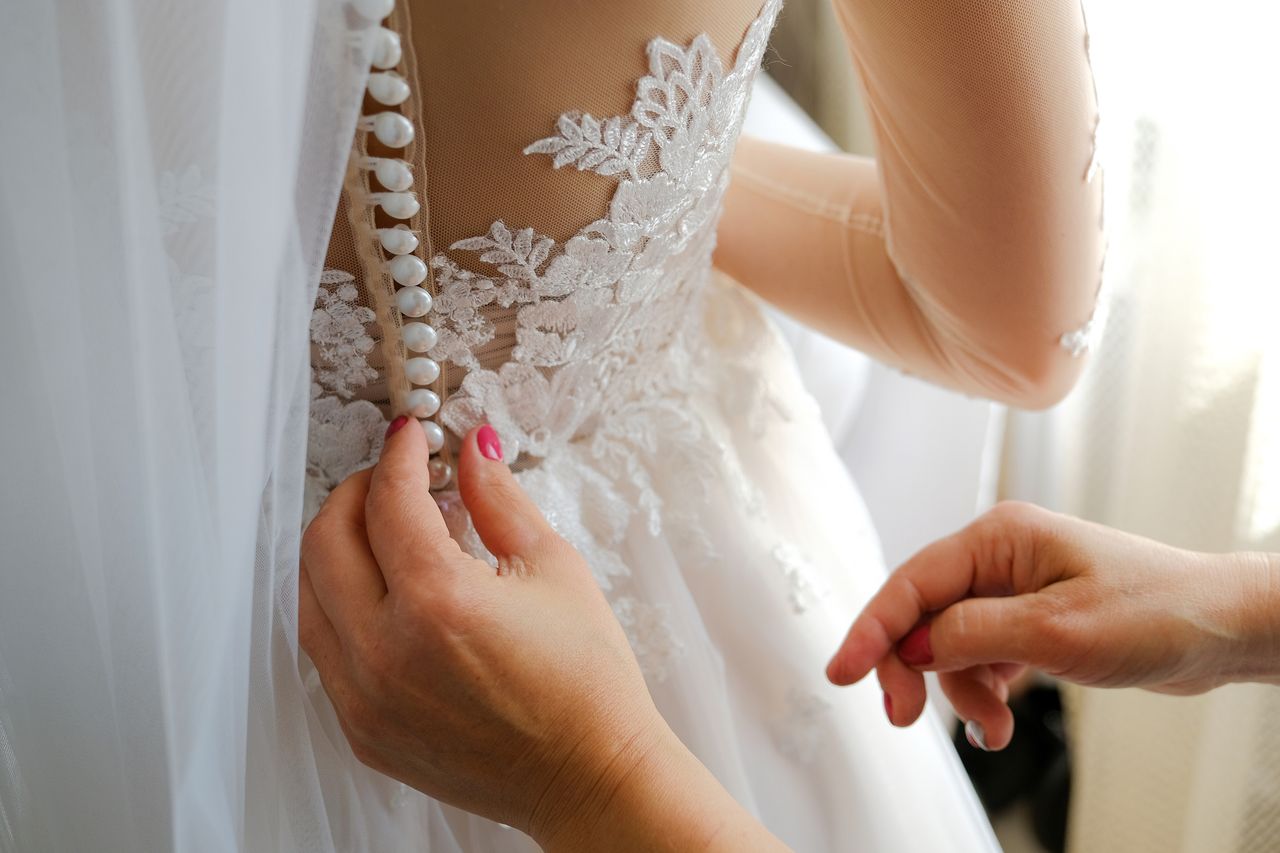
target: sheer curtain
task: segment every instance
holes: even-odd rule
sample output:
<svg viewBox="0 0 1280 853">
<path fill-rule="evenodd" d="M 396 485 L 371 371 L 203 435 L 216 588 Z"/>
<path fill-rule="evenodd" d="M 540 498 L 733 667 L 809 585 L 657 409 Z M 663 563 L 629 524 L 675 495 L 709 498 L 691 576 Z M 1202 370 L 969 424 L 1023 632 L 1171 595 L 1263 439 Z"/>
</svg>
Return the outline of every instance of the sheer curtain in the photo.
<svg viewBox="0 0 1280 853">
<path fill-rule="evenodd" d="M 4 375 L 0 427 L 0 851 L 144 850 L 221 851 L 305 846 L 277 804 L 280 779 L 305 774 L 288 746 L 260 748 L 281 738 L 275 720 L 303 718 L 291 625 L 308 391 L 308 320 L 368 63 L 368 22 L 337 0 L 181 2 L 136 0 L 96 4 L 51 2 L 7 4 L 0 34 L 0 355 Z"/>
<path fill-rule="evenodd" d="M 1209 10 L 1199 3 L 1087 3 L 1103 117 L 1100 137 L 1106 177 L 1111 315 L 1081 387 L 1057 411 L 1014 419 L 1007 492 L 1174 544 L 1209 551 L 1280 548 L 1280 269 L 1274 250 L 1280 222 L 1275 199 L 1280 192 L 1280 112 L 1274 95 L 1280 64 L 1273 40 L 1280 14 L 1268 6 L 1233 0 Z M 1254 853 L 1274 849 L 1280 830 L 1280 696 L 1274 688 L 1239 686 L 1191 700 L 1129 691 L 1086 691 L 1074 693 L 1074 782 L 1069 844 L 1077 851 L 1220 851 Z"/>
</svg>

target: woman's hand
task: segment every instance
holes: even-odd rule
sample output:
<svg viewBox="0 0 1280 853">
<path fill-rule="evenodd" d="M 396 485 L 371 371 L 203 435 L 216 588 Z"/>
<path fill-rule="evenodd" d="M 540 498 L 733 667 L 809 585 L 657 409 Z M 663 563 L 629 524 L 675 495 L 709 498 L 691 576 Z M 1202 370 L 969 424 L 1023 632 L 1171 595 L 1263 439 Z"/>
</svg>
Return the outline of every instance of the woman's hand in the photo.
<svg viewBox="0 0 1280 853">
<path fill-rule="evenodd" d="M 376 468 L 355 475 L 335 489 L 303 537 L 300 589 L 300 640 L 314 663 L 355 754 L 361 761 L 436 798 L 526 831 L 549 850 L 771 849 L 768 837 L 679 742 L 656 711 L 626 638 L 580 555 L 557 536 L 502 463 L 498 437 L 485 426 L 468 435 L 459 454 L 459 487 L 478 534 L 499 562 L 498 570 L 464 553 L 451 538 L 429 489 L 428 452 L 422 431 L 396 420 Z"/>
<path fill-rule="evenodd" d="M 918 717 L 926 700 L 921 670 L 938 671 L 941 685 L 979 747 L 1003 749 L 1012 736 L 1013 717 L 1006 705 L 1008 682 L 1029 665 L 1066 680 L 1087 685 L 1115 687 L 1136 686 L 1167 693 L 1194 694 L 1234 680 L 1274 680 L 1280 673 L 1280 560 L 1260 554 L 1209 555 L 1181 550 L 1029 505 L 1009 503 L 998 506 L 959 533 L 930 545 L 898 569 L 858 617 L 827 669 L 833 683 L 850 685 L 876 669 L 893 723 L 906 726 Z"/>
</svg>

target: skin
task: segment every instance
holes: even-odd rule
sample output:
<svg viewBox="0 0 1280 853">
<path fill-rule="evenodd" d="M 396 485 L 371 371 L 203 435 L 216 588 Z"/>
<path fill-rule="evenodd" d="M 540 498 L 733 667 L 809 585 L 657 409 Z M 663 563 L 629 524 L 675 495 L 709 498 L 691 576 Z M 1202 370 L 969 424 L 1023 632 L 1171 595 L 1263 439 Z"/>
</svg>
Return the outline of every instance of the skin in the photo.
<svg viewBox="0 0 1280 853">
<path fill-rule="evenodd" d="M 300 579 L 300 640 L 313 661 L 357 759 L 437 799 L 521 829 L 549 851 L 781 851 L 787 849 L 740 807 L 673 734 L 654 707 L 627 639 L 582 558 L 552 530 L 502 462 L 483 455 L 474 432 L 466 438 L 459 457 L 459 488 L 478 535 L 498 560 L 498 570 L 464 553 L 451 538 L 430 491 L 424 432 L 412 426 L 391 433 L 377 467 L 351 477 L 334 491 L 303 537 Z"/>
<path fill-rule="evenodd" d="M 1139 687 L 1163 693 L 1194 695 L 1235 680 L 1280 683 L 1280 556 L 1252 553 L 1216 555 L 1186 551 L 1025 504 L 1001 504 L 958 533 L 928 546 L 896 571 L 858 617 L 828 667 L 828 677 L 840 686 L 857 682 L 874 669 L 887 696 L 891 722 L 902 727 L 916 721 L 925 704 L 924 671 L 934 671 L 958 714 L 983 726 L 988 749 L 1004 748 L 1013 735 L 1013 718 L 1006 704 L 1009 683 L 1029 665 L 1072 683 L 1102 687 Z"/>
</svg>

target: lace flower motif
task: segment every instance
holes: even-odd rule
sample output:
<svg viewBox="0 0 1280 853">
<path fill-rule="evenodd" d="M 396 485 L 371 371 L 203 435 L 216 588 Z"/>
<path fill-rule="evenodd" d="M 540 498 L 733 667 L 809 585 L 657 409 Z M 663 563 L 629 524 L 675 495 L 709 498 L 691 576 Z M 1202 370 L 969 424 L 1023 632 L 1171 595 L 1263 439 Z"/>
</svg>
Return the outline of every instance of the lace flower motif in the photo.
<svg viewBox="0 0 1280 853">
<path fill-rule="evenodd" d="M 387 422 L 381 411 L 373 403 L 363 400 L 345 402 L 333 395 L 324 394 L 319 384 L 312 383 L 311 396 L 306 486 L 304 502 L 304 520 L 312 518 L 335 486 L 356 471 L 374 464 L 380 455 Z"/>
<path fill-rule="evenodd" d="M 811 762 L 822 742 L 821 729 L 824 719 L 832 708 L 831 703 L 816 694 L 806 693 L 793 687 L 788 692 L 785 698 L 786 710 L 773 724 L 773 732 L 783 753 L 802 764 Z"/>
<path fill-rule="evenodd" d="M 320 364 L 314 371 L 314 378 L 325 390 L 349 400 L 357 390 L 377 378 L 377 372 L 368 364 L 366 356 L 375 348 L 375 340 L 368 334 L 367 325 L 375 320 L 374 310 L 356 304 L 359 294 L 352 275 L 345 272 L 326 270 L 321 279 L 323 285 L 338 285 L 332 289 L 321 287 L 317 306 L 313 311 L 310 327 L 312 342 L 318 347 Z"/>
</svg>

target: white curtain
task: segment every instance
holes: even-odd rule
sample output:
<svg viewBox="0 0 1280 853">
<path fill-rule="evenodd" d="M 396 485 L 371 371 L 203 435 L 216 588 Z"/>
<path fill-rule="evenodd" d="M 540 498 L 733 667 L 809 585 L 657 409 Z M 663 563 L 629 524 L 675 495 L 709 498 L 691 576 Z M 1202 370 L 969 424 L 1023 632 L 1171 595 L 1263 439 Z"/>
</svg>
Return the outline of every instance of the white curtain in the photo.
<svg viewBox="0 0 1280 853">
<path fill-rule="evenodd" d="M 1280 58 L 1274 42 L 1280 15 L 1269 5 L 1233 0 L 1215 5 L 1130 0 L 1087 4 L 1103 118 L 1101 145 L 1106 179 L 1110 318 L 1082 385 L 1063 406 L 1046 415 L 1016 417 L 1006 492 L 1174 544 L 1207 551 L 1246 549 L 1280 551 L 1280 264 L 1274 251 L 1280 230 L 1280 100 Z M 1069 845 L 1075 851 L 1263 853 L 1280 847 L 1280 690 L 1243 685 L 1195 699 L 1161 697 L 1137 691 L 1082 691 L 1074 694 L 1074 783 Z"/>
<path fill-rule="evenodd" d="M 368 64 L 367 23 L 335 0 L 116 1 L 108 3 L 6 2 L 0 34 L 0 477 L 0 851 L 232 851 L 306 847 L 277 794 L 282 777 L 307 775 L 275 721 L 303 717 L 291 621 L 308 393 L 308 320 Z"/>
</svg>

